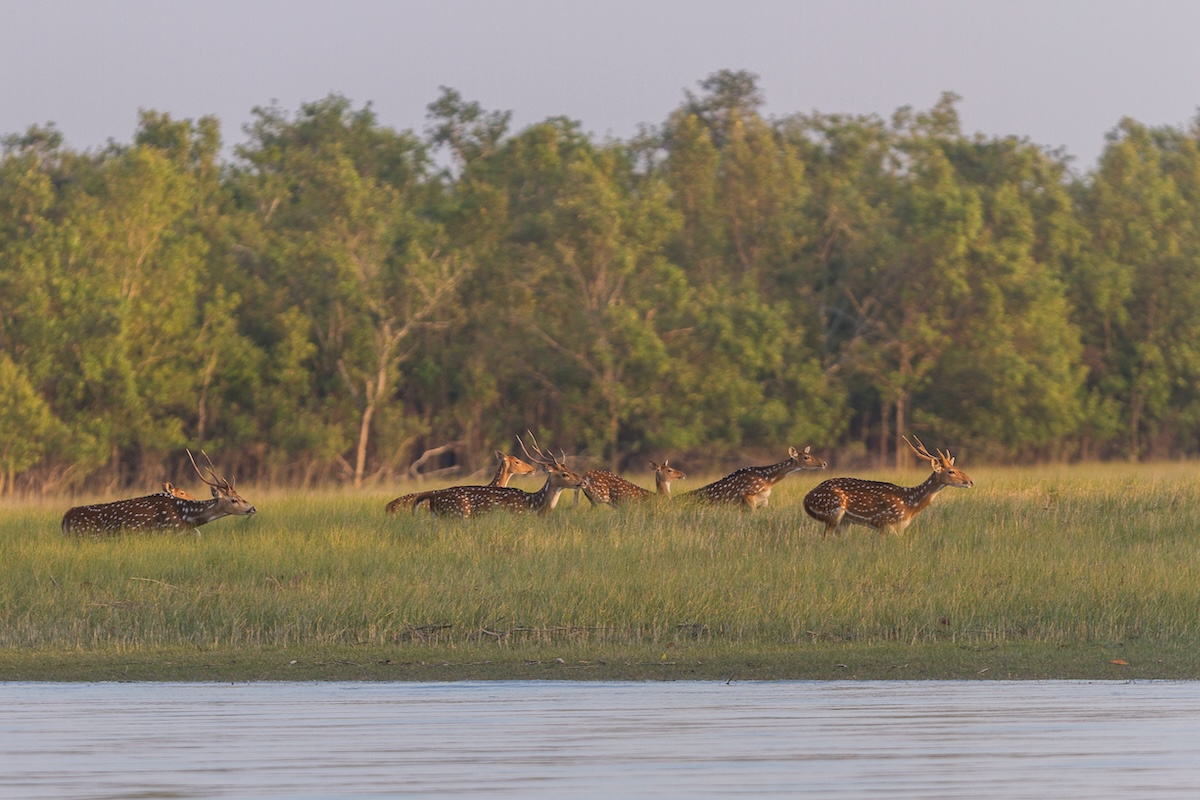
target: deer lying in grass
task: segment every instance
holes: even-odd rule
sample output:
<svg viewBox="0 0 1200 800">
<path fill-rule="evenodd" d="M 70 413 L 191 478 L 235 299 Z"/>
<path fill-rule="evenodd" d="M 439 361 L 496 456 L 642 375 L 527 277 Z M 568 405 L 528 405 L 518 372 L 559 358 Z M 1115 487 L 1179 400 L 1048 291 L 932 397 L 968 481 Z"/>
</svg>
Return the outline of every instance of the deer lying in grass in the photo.
<svg viewBox="0 0 1200 800">
<path fill-rule="evenodd" d="M 533 438 L 534 455 L 530 454 L 523 441 L 517 438 L 527 458 L 547 473 L 547 480 L 539 491 L 530 493 L 517 488 L 489 486 L 463 486 L 434 491 L 414 503 L 414 514 L 420 502 L 428 502 L 429 510 L 437 515 L 468 517 L 495 510 L 522 512 L 547 513 L 555 507 L 563 490 L 581 487 L 583 479 L 565 465 L 565 453 L 556 458 L 542 450 Z"/>
<path fill-rule="evenodd" d="M 687 493 L 683 497 L 719 504 L 737 504 L 748 510 L 766 506 L 773 486 L 789 474 L 801 470 L 825 469 L 827 465 L 825 461 L 812 455 L 807 445 L 802 452 L 789 447 L 789 458 L 779 463 L 768 466 L 754 466 L 741 468 L 719 480 Z"/>
<path fill-rule="evenodd" d="M 236 492 L 232 482 L 216 475 L 210 458 L 208 470 L 212 480 L 205 478 L 189 450 L 188 455 L 197 474 L 211 488 L 213 500 L 203 501 L 181 497 L 187 493 L 164 483 L 164 491 L 156 494 L 107 503 L 74 507 L 67 511 L 62 520 L 62 532 L 67 535 L 89 535 L 96 536 L 128 531 L 184 529 L 191 530 L 214 520 L 231 515 L 253 515 L 257 509 Z"/>
<path fill-rule="evenodd" d="M 536 474 L 535 468 L 518 457 L 496 450 L 495 454 L 498 461 L 497 469 L 488 487 L 507 487 L 509 480 L 516 475 Z M 450 487 L 442 489 L 409 494 L 396 498 L 385 507 L 388 514 L 394 514 L 403 509 L 413 510 L 421 504 L 429 504 L 431 499 L 434 495 L 462 487 Z"/>
<path fill-rule="evenodd" d="M 614 506 L 643 501 L 657 496 L 669 497 L 672 481 L 686 478 L 686 473 L 669 466 L 669 459 L 660 464 L 650 460 L 655 472 L 656 493 L 651 492 L 608 471 L 602 470 L 589 470 L 584 474 L 581 489 L 593 506 L 603 504 Z"/>
<path fill-rule="evenodd" d="M 824 537 L 852 523 L 872 527 L 884 536 L 890 531 L 903 532 L 916 515 L 928 507 L 938 493 L 945 487 L 969 488 L 974 484 L 969 476 L 954 465 L 955 459 L 949 452 L 938 451 L 938 455 L 931 455 L 915 436 L 916 446 L 905 437 L 905 441 L 919 457 L 930 462 L 933 472 L 925 482 L 915 487 L 901 487 L 890 483 L 846 477 L 827 480 L 816 487 L 804 498 L 804 510 L 813 518 L 825 524 Z"/>
</svg>

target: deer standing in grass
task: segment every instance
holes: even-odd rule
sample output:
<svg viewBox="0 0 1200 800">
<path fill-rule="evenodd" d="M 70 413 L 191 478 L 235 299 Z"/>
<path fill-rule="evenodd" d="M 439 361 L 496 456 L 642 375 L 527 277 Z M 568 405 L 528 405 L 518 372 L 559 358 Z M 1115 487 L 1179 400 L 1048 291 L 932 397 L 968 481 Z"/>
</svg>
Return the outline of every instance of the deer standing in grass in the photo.
<svg viewBox="0 0 1200 800">
<path fill-rule="evenodd" d="M 682 496 L 718 504 L 734 504 L 742 506 L 746 511 L 766 506 L 773 487 L 790 473 L 803 470 L 825 469 L 827 465 L 825 461 L 812 455 L 807 445 L 802 452 L 793 447 L 789 448 L 789 458 L 779 463 L 768 466 L 754 466 L 741 468 L 719 480 L 687 493 Z"/>
<path fill-rule="evenodd" d="M 213 499 L 205 501 L 181 497 L 185 492 L 165 483 L 163 492 L 146 496 L 107 503 L 75 507 L 67 511 L 62 520 L 62 532 L 67 535 L 89 535 L 96 536 L 124 531 L 184 529 L 193 530 L 216 519 L 231 515 L 253 515 L 257 509 L 237 493 L 232 482 L 217 475 L 210 459 L 208 469 L 212 480 L 205 478 L 188 450 L 193 466 L 200 478 L 211 488 Z"/>
<path fill-rule="evenodd" d="M 530 493 L 513 487 L 475 486 L 453 487 L 433 492 L 419 502 L 427 501 L 431 512 L 437 515 L 452 515 L 466 518 L 494 510 L 521 512 L 547 513 L 555 507 L 563 490 L 581 487 L 583 479 L 565 465 L 565 453 L 556 458 L 542 450 L 530 434 L 533 444 L 535 455 L 530 454 L 523 441 L 518 440 L 527 458 L 547 473 L 547 480 L 539 491 Z"/>
<path fill-rule="evenodd" d="M 535 474 L 535 468 L 525 461 L 515 456 L 496 450 L 495 454 L 498 460 L 497 470 L 487 487 L 507 487 L 509 480 L 516 475 L 524 475 Z M 394 514 L 403 509 L 413 510 L 423 503 L 429 503 L 431 497 L 441 492 L 447 492 L 461 487 L 449 487 L 442 489 L 410 494 L 399 497 L 388 503 L 386 510 L 388 514 Z"/>
<path fill-rule="evenodd" d="M 967 474 L 954 466 L 955 458 L 948 452 L 939 451 L 936 456 L 929 453 L 915 435 L 916 446 L 905 437 L 905 441 L 919 457 L 930 462 L 933 472 L 925 482 L 915 487 L 902 487 L 890 483 L 846 477 L 827 480 L 817 486 L 804 499 L 804 510 L 813 518 L 825 524 L 824 537 L 852 523 L 868 526 L 885 535 L 890 531 L 903 532 L 916 515 L 928 507 L 938 493 L 945 487 L 970 488 L 974 483 Z"/>
<path fill-rule="evenodd" d="M 669 459 L 660 464 L 650 460 L 650 464 L 655 470 L 656 493 L 650 491 L 606 470 L 588 470 L 583 476 L 583 481 L 580 488 L 593 506 L 602 504 L 616 506 L 647 500 L 654 497 L 669 497 L 672 481 L 686 478 L 686 474 L 680 470 L 669 466 Z M 578 489 L 575 502 L 578 502 Z"/>
</svg>

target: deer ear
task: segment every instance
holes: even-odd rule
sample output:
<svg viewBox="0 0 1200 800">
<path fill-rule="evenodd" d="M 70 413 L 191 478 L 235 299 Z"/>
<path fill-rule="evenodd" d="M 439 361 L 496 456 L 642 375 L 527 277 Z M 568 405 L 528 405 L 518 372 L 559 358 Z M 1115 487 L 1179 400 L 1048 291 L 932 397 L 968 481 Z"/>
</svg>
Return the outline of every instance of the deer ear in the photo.
<svg viewBox="0 0 1200 800">
<path fill-rule="evenodd" d="M 214 486 L 215 487 L 211 487 L 211 493 L 214 498 L 220 498 L 220 492 L 218 488 Z"/>
<path fill-rule="evenodd" d="M 795 447 L 789 447 L 789 456 L 793 459 L 799 458 L 799 454 Z"/>
<path fill-rule="evenodd" d="M 811 452 L 811 445 L 804 447 L 803 453 L 808 454 Z"/>
<path fill-rule="evenodd" d="M 660 469 L 661 467 L 660 465 L 653 461 L 654 460 L 649 460 L 649 464 L 656 470 Z M 665 462 L 664 464 L 663 466 L 665 466 Z"/>
<path fill-rule="evenodd" d="M 504 454 L 498 449 L 497 448 L 494 452 L 496 457 L 500 460 L 504 460 Z"/>
<path fill-rule="evenodd" d="M 948 460 L 948 465 L 953 466 L 955 462 L 955 459 L 952 455 Z"/>
</svg>

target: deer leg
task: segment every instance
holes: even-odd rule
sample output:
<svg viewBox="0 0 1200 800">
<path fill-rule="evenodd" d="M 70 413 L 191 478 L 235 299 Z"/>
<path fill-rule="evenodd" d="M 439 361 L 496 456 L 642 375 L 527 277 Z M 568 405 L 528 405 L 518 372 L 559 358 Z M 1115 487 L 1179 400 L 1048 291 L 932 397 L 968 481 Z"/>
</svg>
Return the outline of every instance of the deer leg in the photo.
<svg viewBox="0 0 1200 800">
<path fill-rule="evenodd" d="M 826 526 L 823 534 L 823 538 L 827 538 L 831 534 L 836 538 L 840 535 L 839 531 L 845 512 L 845 507 L 843 506 L 834 511 L 826 520 Z"/>
</svg>

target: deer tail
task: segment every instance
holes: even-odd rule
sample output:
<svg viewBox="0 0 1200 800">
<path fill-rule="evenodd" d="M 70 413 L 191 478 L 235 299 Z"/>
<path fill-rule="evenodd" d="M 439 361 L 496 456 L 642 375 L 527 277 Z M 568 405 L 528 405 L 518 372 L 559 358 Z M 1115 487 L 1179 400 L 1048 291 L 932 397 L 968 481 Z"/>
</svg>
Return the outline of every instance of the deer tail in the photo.
<svg viewBox="0 0 1200 800">
<path fill-rule="evenodd" d="M 416 504 L 427 499 L 428 492 L 424 492 L 405 495 L 397 498 L 388 503 L 386 507 L 386 512 L 390 515 L 394 515 L 403 509 L 411 509 L 415 508 Z"/>
</svg>

